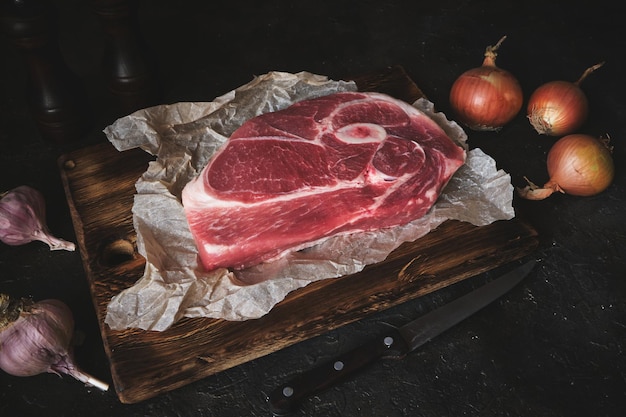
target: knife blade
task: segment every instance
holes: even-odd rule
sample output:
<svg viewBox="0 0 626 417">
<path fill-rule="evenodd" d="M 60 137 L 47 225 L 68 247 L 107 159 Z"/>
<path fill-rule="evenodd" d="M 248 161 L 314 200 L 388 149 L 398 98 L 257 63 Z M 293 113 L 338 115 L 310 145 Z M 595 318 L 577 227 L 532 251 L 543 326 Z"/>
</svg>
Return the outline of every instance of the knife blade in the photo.
<svg viewBox="0 0 626 417">
<path fill-rule="evenodd" d="M 527 262 L 496 279 L 461 297 L 397 329 L 391 328 L 369 342 L 341 355 L 335 359 L 298 375 L 291 380 L 275 388 L 267 397 L 270 409 L 274 416 L 285 416 L 294 411 L 299 403 L 306 398 L 328 388 L 339 381 L 381 358 L 401 358 L 478 311 L 503 295 L 518 284 L 534 267 L 537 262 L 533 260 Z"/>
</svg>

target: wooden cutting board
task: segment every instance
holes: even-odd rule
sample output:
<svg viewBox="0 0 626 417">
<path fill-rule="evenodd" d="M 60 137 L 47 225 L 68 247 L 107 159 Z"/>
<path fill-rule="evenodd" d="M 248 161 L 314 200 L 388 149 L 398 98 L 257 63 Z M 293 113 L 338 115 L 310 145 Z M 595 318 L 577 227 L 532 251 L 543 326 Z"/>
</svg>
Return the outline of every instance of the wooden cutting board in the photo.
<svg viewBox="0 0 626 417">
<path fill-rule="evenodd" d="M 136 330 L 112 331 L 104 322 L 107 304 L 112 297 L 142 277 L 145 261 L 136 251 L 136 236 L 133 228 L 131 211 L 135 182 L 145 170 L 151 157 L 141 150 L 118 152 L 107 142 L 64 155 L 58 160 L 83 262 L 97 314 L 115 389 L 122 403 L 136 403 L 315 336 L 380 311 L 523 257 L 531 252 L 538 244 L 537 233 L 533 228 L 517 219 L 502 221 L 481 227 L 450 220 L 416 242 L 403 244 L 384 261 L 351 276 L 319 281 L 290 294 L 268 314 L 260 319 L 238 322 L 210 319 L 183 319 L 165 332 Z M 424 95 L 401 67 L 391 67 L 383 71 L 352 78 L 362 91 L 380 91 L 410 102 Z"/>
</svg>

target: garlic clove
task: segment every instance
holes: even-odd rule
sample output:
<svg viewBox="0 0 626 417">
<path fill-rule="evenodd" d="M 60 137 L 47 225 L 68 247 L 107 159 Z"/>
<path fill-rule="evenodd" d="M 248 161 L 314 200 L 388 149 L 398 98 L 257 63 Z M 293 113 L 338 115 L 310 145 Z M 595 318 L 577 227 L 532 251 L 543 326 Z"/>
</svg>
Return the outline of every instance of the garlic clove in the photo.
<svg viewBox="0 0 626 417">
<path fill-rule="evenodd" d="M 0 197 L 0 241 L 12 246 L 21 245 L 37 240 L 48 244 L 51 250 L 62 250 L 75 251 L 75 243 L 58 238 L 51 234 L 45 222 L 45 203 L 43 195 L 37 190 L 28 186 L 20 186 L 7 192 Z"/>
</svg>

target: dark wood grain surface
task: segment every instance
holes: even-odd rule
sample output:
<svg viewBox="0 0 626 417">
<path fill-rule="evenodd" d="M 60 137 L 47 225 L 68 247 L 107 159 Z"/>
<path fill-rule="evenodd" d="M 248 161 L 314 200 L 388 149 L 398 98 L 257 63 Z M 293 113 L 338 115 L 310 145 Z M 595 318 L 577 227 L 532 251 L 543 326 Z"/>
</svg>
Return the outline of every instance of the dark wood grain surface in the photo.
<svg viewBox="0 0 626 417">
<path fill-rule="evenodd" d="M 123 403 L 136 403 L 315 336 L 430 292 L 528 255 L 538 245 L 537 232 L 519 219 L 496 222 L 483 228 L 450 220 L 418 241 L 402 245 L 385 260 L 354 275 L 318 281 L 290 294 L 268 314 L 260 319 L 238 322 L 210 319 L 183 319 L 165 332 L 135 330 L 113 331 L 104 322 L 106 307 L 111 297 L 130 286 L 142 276 L 145 261 L 136 251 L 136 236 L 133 229 L 131 212 L 135 182 L 145 170 L 151 157 L 141 150 L 118 152 L 108 142 L 65 154 L 59 160 L 59 166 L 83 262 L 97 314 L 116 392 Z M 424 95 L 401 67 L 392 67 L 384 71 L 352 77 L 361 90 L 381 91 L 410 102 Z"/>
</svg>

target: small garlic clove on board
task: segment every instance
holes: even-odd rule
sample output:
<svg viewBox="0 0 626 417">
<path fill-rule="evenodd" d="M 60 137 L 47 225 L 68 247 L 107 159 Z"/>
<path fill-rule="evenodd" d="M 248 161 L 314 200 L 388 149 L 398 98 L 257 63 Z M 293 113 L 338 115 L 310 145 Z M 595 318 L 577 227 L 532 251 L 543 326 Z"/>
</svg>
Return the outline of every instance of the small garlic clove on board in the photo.
<svg viewBox="0 0 626 417">
<path fill-rule="evenodd" d="M 53 236 L 45 223 L 45 203 L 43 195 L 36 189 L 24 185 L 13 189 L 0 196 L 0 241 L 13 246 L 22 245 L 37 240 L 48 244 L 51 250 L 62 250 L 75 251 L 74 243 Z"/>
</svg>

